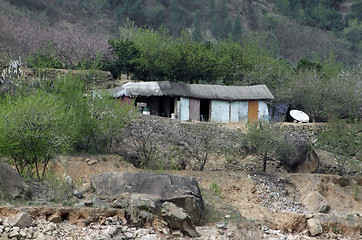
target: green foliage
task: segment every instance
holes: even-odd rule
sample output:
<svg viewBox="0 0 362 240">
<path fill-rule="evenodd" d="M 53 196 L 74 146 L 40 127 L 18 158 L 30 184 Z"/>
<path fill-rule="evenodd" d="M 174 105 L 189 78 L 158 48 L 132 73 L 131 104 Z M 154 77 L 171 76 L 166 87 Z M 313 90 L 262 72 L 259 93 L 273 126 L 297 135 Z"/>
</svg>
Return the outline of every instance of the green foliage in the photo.
<svg viewBox="0 0 362 240">
<path fill-rule="evenodd" d="M 232 32 L 232 37 L 234 41 L 238 41 L 241 38 L 242 34 L 242 30 L 241 19 L 239 15 L 236 15 L 235 19 L 234 20 Z"/>
<path fill-rule="evenodd" d="M 62 68 L 63 66 L 63 64 L 58 60 L 53 56 L 55 55 L 44 53 L 35 53 L 37 54 L 30 55 L 27 59 L 27 64 L 29 68 L 43 69 L 44 68 Z"/>
<path fill-rule="evenodd" d="M 116 61 L 109 61 L 106 65 L 106 69 L 110 71 L 115 79 L 118 77 L 123 73 L 129 75 L 130 73 L 135 71 L 135 68 L 134 59 L 138 57 L 139 53 L 139 52 L 133 41 L 129 39 L 124 39 L 118 38 L 120 39 L 114 39 L 109 41 L 110 46 L 111 44 L 112 54 L 116 57 Z"/>
<path fill-rule="evenodd" d="M 251 150 L 256 152 L 258 155 L 262 156 L 263 166 L 263 171 L 266 172 L 266 166 L 269 155 L 274 150 L 282 146 L 287 150 L 288 144 L 285 142 L 283 132 L 277 125 L 263 121 L 256 122 L 247 124 L 247 132 L 245 136 L 247 144 Z M 278 153 L 282 154 L 281 152 Z"/>
<path fill-rule="evenodd" d="M 358 0 L 354 2 L 353 3 L 351 6 L 351 11 L 346 17 L 348 20 L 357 19 L 359 23 L 362 21 L 362 14 L 361 16 L 362 8 L 362 1 Z"/>
<path fill-rule="evenodd" d="M 338 66 L 332 64 L 330 58 L 326 63 L 322 71 L 303 71 L 299 72 L 294 75 L 291 75 L 291 79 L 287 82 L 285 87 L 279 92 L 279 101 L 290 102 L 293 108 L 301 109 L 311 116 L 313 121 L 327 121 L 329 115 L 335 115 L 341 118 L 360 118 L 361 114 L 360 89 L 360 70 L 339 70 Z"/>
<path fill-rule="evenodd" d="M 341 14 L 338 10 L 341 1 L 337 0 L 335 1 L 331 1 L 323 0 L 325 1 L 305 0 L 276 0 L 275 5 L 279 12 L 286 16 L 293 17 L 310 26 L 319 28 L 327 30 L 339 31 L 343 29 L 344 25 Z"/>
<path fill-rule="evenodd" d="M 68 111 L 63 100 L 57 96 L 48 94 L 40 90 L 30 95 L 24 94 L 19 94 L 15 97 L 8 96 L 1 104 L 0 134 L 0 154 L 11 158 L 17 169 L 20 174 L 27 172 L 32 176 L 35 170 L 36 175 L 39 179 L 43 178 L 48 164 L 55 154 L 60 153 L 69 148 L 72 122 L 72 111 Z"/>
<path fill-rule="evenodd" d="M 215 53 L 210 48 L 208 44 L 192 42 L 186 40 L 176 45 L 177 52 L 178 56 L 175 66 L 174 71 L 174 76 L 176 81 L 181 81 L 189 83 L 198 83 L 201 79 L 209 82 L 215 81 L 217 76 L 217 59 Z"/>
<path fill-rule="evenodd" d="M 16 95 L 5 95 L 0 104 L 0 154 L 11 159 L 20 174 L 32 177 L 36 174 L 37 179 L 43 179 L 48 163 L 57 154 L 65 153 L 74 150 L 87 152 L 91 150 L 99 152 L 111 151 L 112 144 L 119 132 L 128 121 L 133 118 L 133 106 L 127 104 L 123 105 L 116 101 L 107 92 L 91 92 L 86 98 L 87 86 L 81 81 L 72 75 L 68 75 L 55 81 L 39 80 L 34 86 L 30 84 L 18 86 L 18 91 Z"/>
<path fill-rule="evenodd" d="M 200 12 L 196 12 L 194 19 L 194 29 L 192 33 L 192 35 L 193 41 L 198 42 L 200 42 L 202 39 L 201 29 L 200 16 Z"/>
<path fill-rule="evenodd" d="M 213 193 L 214 194 L 217 196 L 220 196 L 221 195 L 221 191 L 218 185 L 216 184 L 218 183 L 212 182 L 210 185 L 209 189 L 210 187 L 210 189 Z"/>
<path fill-rule="evenodd" d="M 357 156 L 360 152 L 361 136 L 362 127 L 361 123 L 357 122 L 348 123 L 347 119 L 340 119 L 334 118 L 329 121 L 327 126 L 326 131 L 322 132 L 319 137 L 317 143 L 319 147 L 329 152 L 334 156 L 337 161 L 339 170 L 339 174 L 342 176 L 344 173 L 345 167 L 347 162 L 351 161 L 352 158 Z"/>
<path fill-rule="evenodd" d="M 310 60 L 306 58 L 302 58 L 297 64 L 296 69 L 298 71 L 312 70 L 316 70 L 318 71 L 322 70 L 322 65 L 319 63 L 310 61 Z"/>
</svg>

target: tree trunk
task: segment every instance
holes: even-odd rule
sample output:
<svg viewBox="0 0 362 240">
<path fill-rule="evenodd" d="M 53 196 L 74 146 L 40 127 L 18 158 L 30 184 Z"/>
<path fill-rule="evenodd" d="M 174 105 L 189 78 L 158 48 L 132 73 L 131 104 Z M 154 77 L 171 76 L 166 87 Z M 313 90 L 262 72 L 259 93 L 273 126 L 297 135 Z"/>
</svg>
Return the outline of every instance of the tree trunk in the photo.
<svg viewBox="0 0 362 240">
<path fill-rule="evenodd" d="M 267 156 L 267 150 L 264 154 L 263 159 L 263 172 L 266 172 Z"/>
</svg>

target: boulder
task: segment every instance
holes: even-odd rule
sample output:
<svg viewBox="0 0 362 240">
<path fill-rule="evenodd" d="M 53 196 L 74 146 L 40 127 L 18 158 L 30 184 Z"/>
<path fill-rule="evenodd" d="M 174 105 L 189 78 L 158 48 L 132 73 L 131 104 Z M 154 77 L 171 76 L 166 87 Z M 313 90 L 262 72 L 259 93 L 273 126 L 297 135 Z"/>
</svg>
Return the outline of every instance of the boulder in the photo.
<svg viewBox="0 0 362 240">
<path fill-rule="evenodd" d="M 182 233 L 191 237 L 197 237 L 201 235 L 197 232 L 197 231 L 190 217 L 183 208 L 181 208 L 170 202 L 166 202 L 162 204 L 162 212 L 161 217 L 162 215 L 163 220 L 167 222 L 170 228 L 177 229 L 181 231 Z"/>
<path fill-rule="evenodd" d="M 186 210 L 195 224 L 199 224 L 202 218 L 204 208 L 203 201 L 196 179 L 191 177 L 183 177 L 175 175 L 165 174 L 143 173 L 103 173 L 103 174 L 91 176 L 91 185 L 97 194 L 103 194 L 115 196 L 125 193 L 147 194 L 157 201 L 164 202 L 171 202 Z"/>
<path fill-rule="evenodd" d="M 292 152 L 283 153 L 283 149 L 278 149 L 282 152 L 282 156 L 281 160 L 284 166 L 290 171 L 294 172 L 298 172 L 309 173 L 314 172 L 318 169 L 319 165 L 319 158 L 315 151 L 311 149 L 311 143 L 306 137 L 299 134 L 289 134 L 284 137 L 286 141 L 293 146 Z"/>
<path fill-rule="evenodd" d="M 319 235 L 323 232 L 323 229 L 319 219 L 313 218 L 307 220 L 308 228 L 310 233 L 312 237 Z"/>
<path fill-rule="evenodd" d="M 308 194 L 302 199 L 302 203 L 311 211 L 319 213 L 326 213 L 330 210 L 330 206 L 326 199 L 317 191 L 313 191 Z"/>
<path fill-rule="evenodd" d="M 23 228 L 28 227 L 32 224 L 33 220 L 33 218 L 31 214 L 27 212 L 20 212 L 19 214 L 13 215 L 8 218 L 8 222 L 11 226 L 16 227 Z"/>
<path fill-rule="evenodd" d="M 3 197 L 13 199 L 27 199 L 31 197 L 31 192 L 29 187 L 25 182 L 21 176 L 9 165 L 5 163 L 0 163 L 0 198 Z"/>
</svg>

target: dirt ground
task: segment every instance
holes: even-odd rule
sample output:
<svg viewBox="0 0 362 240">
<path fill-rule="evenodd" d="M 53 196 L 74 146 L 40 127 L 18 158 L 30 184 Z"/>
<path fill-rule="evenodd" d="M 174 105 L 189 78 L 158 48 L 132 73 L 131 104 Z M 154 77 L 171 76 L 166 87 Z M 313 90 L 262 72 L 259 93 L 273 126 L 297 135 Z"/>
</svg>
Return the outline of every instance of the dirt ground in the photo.
<svg viewBox="0 0 362 240">
<path fill-rule="evenodd" d="M 204 197 L 204 201 L 212 208 L 220 208 L 222 213 L 235 216 L 240 212 L 242 218 L 268 225 L 271 229 L 278 229 L 288 232 L 301 232 L 306 226 L 304 215 L 310 213 L 300 203 L 302 198 L 312 191 L 319 191 L 331 206 L 330 215 L 341 217 L 348 216 L 357 216 L 357 223 L 351 227 L 344 223 L 339 226 L 339 231 L 350 235 L 357 234 L 362 227 L 362 193 L 362 177 L 358 176 L 342 178 L 337 175 L 316 174 L 288 173 L 273 165 L 268 165 L 267 174 L 228 170 L 224 166 L 225 158 L 214 156 L 207 164 L 204 171 L 193 171 L 189 170 L 177 171 L 155 171 L 159 173 L 166 173 L 196 177 Z M 117 155 L 101 155 L 97 156 L 60 157 L 58 163 L 50 166 L 50 170 L 60 175 L 69 175 L 78 186 L 89 184 L 90 175 L 106 172 L 128 172 L 147 171 L 138 169 Z M 258 164 L 260 160 L 255 156 L 249 156 L 243 160 Z M 222 221 L 222 214 L 218 217 L 214 215 L 208 221 Z M 215 194 L 210 190 L 212 185 L 220 189 L 220 194 Z M 275 198 L 269 198 L 274 194 Z"/>
</svg>

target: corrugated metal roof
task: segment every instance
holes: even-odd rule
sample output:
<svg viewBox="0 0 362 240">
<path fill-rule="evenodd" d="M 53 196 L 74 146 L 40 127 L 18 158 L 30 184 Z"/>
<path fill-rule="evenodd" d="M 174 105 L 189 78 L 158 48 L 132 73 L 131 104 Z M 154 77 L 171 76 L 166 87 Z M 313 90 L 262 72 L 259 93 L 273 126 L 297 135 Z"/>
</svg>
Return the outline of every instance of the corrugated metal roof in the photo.
<svg viewBox="0 0 362 240">
<path fill-rule="evenodd" d="M 167 81 L 162 81 L 160 82 L 129 82 L 120 87 L 111 90 L 112 94 L 116 97 L 126 96 L 130 97 L 143 96 L 176 96 L 192 98 L 207 99 L 230 100 L 264 100 L 275 99 L 266 85 L 245 86 L 227 86 L 215 85 L 195 84 L 175 83 Z"/>
</svg>

